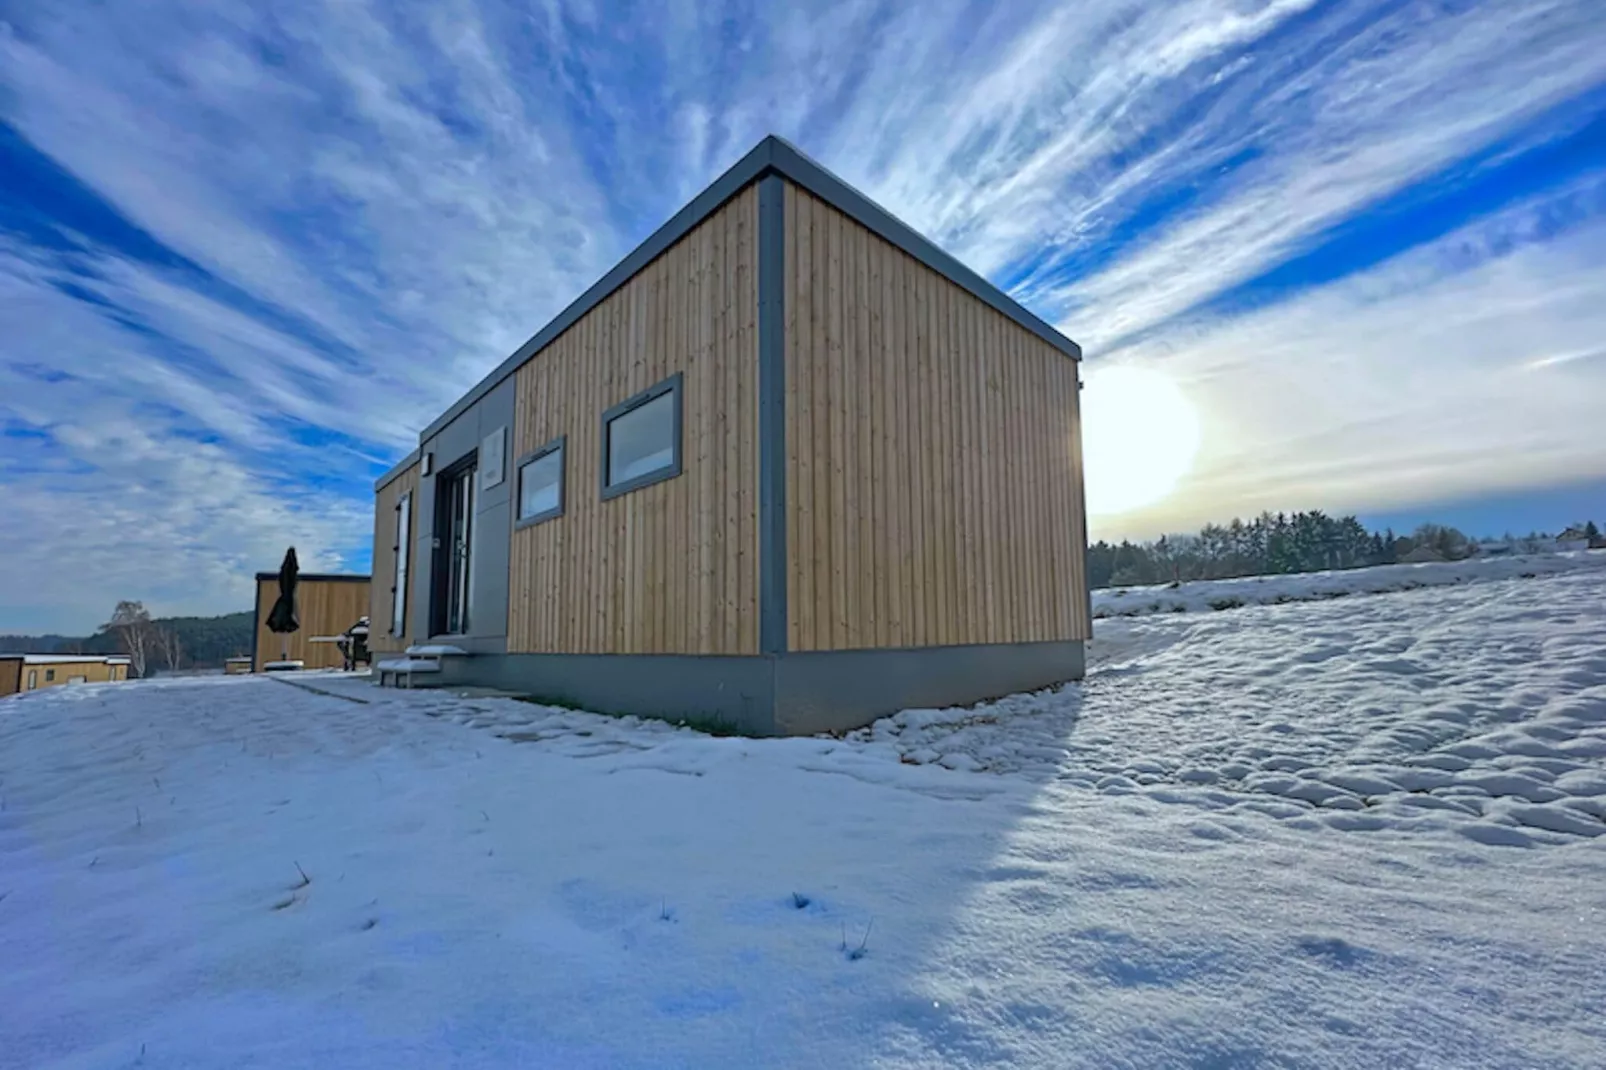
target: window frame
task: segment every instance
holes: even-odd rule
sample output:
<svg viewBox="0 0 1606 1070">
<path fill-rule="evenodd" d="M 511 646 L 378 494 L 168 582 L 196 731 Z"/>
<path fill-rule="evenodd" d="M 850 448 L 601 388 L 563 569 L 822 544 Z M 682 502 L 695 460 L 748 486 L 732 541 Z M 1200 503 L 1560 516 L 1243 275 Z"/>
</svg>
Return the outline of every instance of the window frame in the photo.
<svg viewBox="0 0 1606 1070">
<path fill-rule="evenodd" d="M 52 668 L 47 668 L 45 671 L 45 683 L 55 682 L 56 670 Z"/>
<path fill-rule="evenodd" d="M 410 552 L 412 541 L 412 504 L 413 492 L 409 491 L 400 495 L 395 506 L 397 542 L 393 564 L 392 607 L 390 635 L 397 638 L 404 637 L 407 631 L 407 595 L 411 580 L 411 564 Z"/>
<path fill-rule="evenodd" d="M 683 373 L 677 372 L 671 376 L 606 410 L 601 417 L 600 464 L 600 491 L 602 500 L 607 501 L 653 484 L 675 478 L 683 474 Z M 611 445 L 609 431 L 612 422 L 666 395 L 672 395 L 671 463 L 662 468 L 609 485 L 609 477 Z"/>
<path fill-rule="evenodd" d="M 521 530 L 563 516 L 566 508 L 567 462 L 567 434 L 551 440 L 534 450 L 519 457 L 514 464 L 514 531 Z M 560 454 L 558 473 L 558 501 L 555 507 L 526 516 L 521 516 L 524 471 L 527 466 L 550 455 L 555 452 Z"/>
</svg>

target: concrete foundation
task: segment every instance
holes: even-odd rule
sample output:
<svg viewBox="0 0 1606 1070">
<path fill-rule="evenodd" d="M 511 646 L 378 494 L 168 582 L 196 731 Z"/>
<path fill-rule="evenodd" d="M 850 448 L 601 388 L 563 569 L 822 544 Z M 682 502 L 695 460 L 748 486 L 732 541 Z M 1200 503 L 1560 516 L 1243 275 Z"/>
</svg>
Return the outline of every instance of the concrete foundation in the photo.
<svg viewBox="0 0 1606 1070">
<path fill-rule="evenodd" d="M 963 705 L 1082 678 L 1086 668 L 1082 642 L 1069 641 L 904 649 L 796 653 L 754 656 L 492 654 L 442 659 L 442 672 L 414 686 L 485 687 L 607 713 L 724 722 L 747 735 L 801 735 L 852 730 L 903 708 Z"/>
</svg>

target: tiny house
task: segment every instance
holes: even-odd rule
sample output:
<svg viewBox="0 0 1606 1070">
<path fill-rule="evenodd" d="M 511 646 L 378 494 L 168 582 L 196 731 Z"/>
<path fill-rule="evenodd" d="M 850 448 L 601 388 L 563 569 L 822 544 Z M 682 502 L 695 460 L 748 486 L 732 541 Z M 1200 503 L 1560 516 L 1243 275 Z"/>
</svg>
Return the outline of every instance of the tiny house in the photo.
<svg viewBox="0 0 1606 1070">
<path fill-rule="evenodd" d="M 1090 630 L 1079 406 L 1079 348 L 1005 294 L 783 141 L 767 138 L 424 430 L 417 449 L 377 481 L 370 645 L 378 666 L 414 664 L 399 655 L 436 658 L 434 683 L 491 686 L 611 712 L 720 719 L 754 734 L 795 734 L 854 728 L 902 707 L 967 703 L 1081 677 Z"/>
<path fill-rule="evenodd" d="M 369 575 L 305 573 L 299 575 L 295 595 L 300 627 L 296 632 L 285 635 L 276 634 L 267 627 L 267 618 L 279 595 L 277 572 L 260 572 L 255 575 L 256 588 L 251 672 L 262 672 L 265 664 L 284 660 L 301 662 L 304 669 L 340 669 L 345 659 L 335 639 L 367 614 L 370 601 L 370 579 Z"/>
<path fill-rule="evenodd" d="M 121 655 L 55 654 L 0 654 L 0 696 L 33 691 L 68 684 L 116 682 L 129 679 L 130 658 Z"/>
</svg>

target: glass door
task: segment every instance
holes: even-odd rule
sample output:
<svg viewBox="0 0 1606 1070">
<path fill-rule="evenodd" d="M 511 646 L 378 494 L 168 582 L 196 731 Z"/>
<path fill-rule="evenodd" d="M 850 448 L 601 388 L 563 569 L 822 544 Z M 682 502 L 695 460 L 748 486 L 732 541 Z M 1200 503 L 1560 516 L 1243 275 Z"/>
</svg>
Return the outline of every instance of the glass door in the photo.
<svg viewBox="0 0 1606 1070">
<path fill-rule="evenodd" d="M 437 596 L 433 630 L 435 634 L 465 635 L 469 627 L 474 499 L 477 466 L 471 461 L 440 475 L 437 482 L 435 588 Z"/>
</svg>

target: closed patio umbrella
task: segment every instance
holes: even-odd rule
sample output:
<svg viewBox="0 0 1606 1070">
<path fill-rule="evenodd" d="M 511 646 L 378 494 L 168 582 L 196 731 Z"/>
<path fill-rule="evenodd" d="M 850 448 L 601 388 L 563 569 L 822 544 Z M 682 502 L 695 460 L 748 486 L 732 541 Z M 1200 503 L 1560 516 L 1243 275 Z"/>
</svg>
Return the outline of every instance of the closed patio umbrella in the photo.
<svg viewBox="0 0 1606 1070">
<path fill-rule="evenodd" d="M 266 623 L 270 631 L 285 636 L 299 630 L 299 620 L 296 607 L 295 596 L 299 570 L 296 554 L 293 545 L 287 551 L 278 573 L 277 581 L 280 593 L 268 615 Z M 282 640 L 281 661 L 288 661 L 288 640 Z"/>
</svg>

